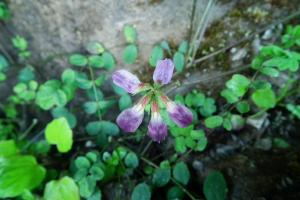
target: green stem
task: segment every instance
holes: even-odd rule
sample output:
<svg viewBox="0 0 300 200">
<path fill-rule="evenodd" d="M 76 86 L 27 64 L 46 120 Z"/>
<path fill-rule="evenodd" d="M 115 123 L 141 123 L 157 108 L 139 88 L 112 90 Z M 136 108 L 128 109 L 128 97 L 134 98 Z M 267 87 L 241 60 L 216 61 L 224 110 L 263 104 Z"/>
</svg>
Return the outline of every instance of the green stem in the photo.
<svg viewBox="0 0 300 200">
<path fill-rule="evenodd" d="M 33 119 L 33 120 L 30 126 L 26 129 L 24 133 L 20 135 L 18 139 L 21 140 L 23 140 L 30 132 L 35 126 L 37 124 L 38 120 L 37 119 Z"/>
<path fill-rule="evenodd" d="M 89 65 L 88 69 L 89 68 L 90 75 L 92 80 L 92 85 L 95 98 L 97 105 L 97 114 L 100 121 L 102 120 L 101 112 L 99 104 L 99 100 L 98 98 L 97 91 L 95 83 L 94 72 L 93 74 L 93 70 Z"/>
</svg>

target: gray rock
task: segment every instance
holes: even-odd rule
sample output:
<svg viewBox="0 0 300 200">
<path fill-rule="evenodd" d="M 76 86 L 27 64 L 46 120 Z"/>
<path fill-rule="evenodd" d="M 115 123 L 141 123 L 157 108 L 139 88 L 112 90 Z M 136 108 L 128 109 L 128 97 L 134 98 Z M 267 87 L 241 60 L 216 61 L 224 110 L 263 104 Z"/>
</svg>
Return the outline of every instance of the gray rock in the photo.
<svg viewBox="0 0 300 200">
<path fill-rule="evenodd" d="M 159 0 L 155 1 L 145 0 L 73 0 L 66 0 L 62 1 L 54 0 L 10 0 L 10 8 L 13 14 L 13 18 L 6 26 L 11 32 L 24 36 L 29 40 L 34 60 L 45 59 L 56 54 L 60 54 L 68 52 L 78 52 L 84 45 L 90 41 L 101 41 L 117 58 L 121 58 L 125 43 L 122 31 L 124 24 L 133 24 L 136 28 L 138 32 L 138 42 L 140 53 L 138 64 L 145 63 L 154 44 L 165 39 L 177 44 L 189 35 L 190 21 L 193 4 L 192 0 L 185 1 L 179 0 Z M 209 22 L 221 17 L 228 10 L 226 5 L 218 4 L 214 6 Z M 207 0 L 198 0 L 197 13 L 202 13 L 207 3 Z M 59 64 L 64 65 L 65 61 Z M 139 67 L 136 64 L 135 68 Z"/>
</svg>

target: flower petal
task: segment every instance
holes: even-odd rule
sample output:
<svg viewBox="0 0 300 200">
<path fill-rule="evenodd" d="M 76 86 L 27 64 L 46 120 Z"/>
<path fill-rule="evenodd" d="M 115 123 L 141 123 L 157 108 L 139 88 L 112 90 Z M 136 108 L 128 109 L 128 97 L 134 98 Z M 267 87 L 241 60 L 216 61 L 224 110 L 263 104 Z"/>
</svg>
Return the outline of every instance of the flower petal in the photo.
<svg viewBox="0 0 300 200">
<path fill-rule="evenodd" d="M 115 84 L 120 87 L 124 89 L 129 93 L 133 94 L 136 93 L 141 83 L 138 77 L 126 70 L 118 70 L 113 73 L 112 77 L 114 84 Z"/>
<path fill-rule="evenodd" d="M 144 111 L 142 108 L 142 112 L 137 106 L 134 106 L 134 107 L 126 109 L 119 114 L 116 121 L 119 126 L 123 131 L 128 132 L 135 132 L 142 122 L 144 115 Z"/>
<path fill-rule="evenodd" d="M 167 125 L 163 122 L 162 118 L 159 113 L 155 112 L 156 113 L 152 114 L 148 127 L 148 134 L 152 139 L 154 141 L 159 143 L 165 139 L 167 135 Z"/>
<path fill-rule="evenodd" d="M 173 73 L 174 69 L 174 65 L 171 59 L 163 59 L 165 60 L 160 60 L 158 61 L 153 75 L 153 79 L 154 81 L 163 85 L 168 84 L 171 80 Z"/>
<path fill-rule="evenodd" d="M 171 119 L 179 126 L 181 127 L 185 127 L 192 123 L 193 119 L 193 115 L 191 111 L 186 107 L 182 105 L 178 104 L 174 104 L 176 103 L 169 101 L 171 102 L 167 102 L 167 110 Z"/>
</svg>

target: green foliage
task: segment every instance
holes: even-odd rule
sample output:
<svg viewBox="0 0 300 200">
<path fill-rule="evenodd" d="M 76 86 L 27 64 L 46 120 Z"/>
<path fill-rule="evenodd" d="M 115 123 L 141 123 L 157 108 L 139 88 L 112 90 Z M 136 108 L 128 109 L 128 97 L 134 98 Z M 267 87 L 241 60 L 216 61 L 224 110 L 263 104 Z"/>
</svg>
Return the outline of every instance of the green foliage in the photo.
<svg viewBox="0 0 300 200">
<path fill-rule="evenodd" d="M 157 63 L 157 61 L 162 59 L 164 55 L 163 50 L 160 46 L 156 45 L 152 50 L 149 60 L 149 62 L 150 66 L 155 67 Z"/>
<path fill-rule="evenodd" d="M 63 107 L 57 107 L 53 109 L 52 109 L 51 113 L 54 119 L 55 118 L 60 118 L 62 117 L 66 119 L 70 127 L 70 128 L 74 128 L 76 126 L 77 122 L 76 116 L 67 109 Z"/>
<path fill-rule="evenodd" d="M 43 180 L 45 176 L 46 170 L 41 166 L 37 163 L 35 157 L 31 156 L 10 155 L 8 156 L 0 156 L 0 177 L 1 175 L 0 184 L 0 198 L 6 198 L 15 197 L 20 195 L 26 190 L 31 190 L 39 186 Z"/>
<path fill-rule="evenodd" d="M 131 200 L 150 200 L 151 198 L 151 192 L 149 186 L 145 183 L 141 183 L 137 185 L 136 185 L 131 196 Z"/>
<path fill-rule="evenodd" d="M 287 104 L 287 107 L 286 105 L 287 110 L 288 110 L 295 116 L 299 119 L 300 119 L 300 105 Z"/>
<path fill-rule="evenodd" d="M 86 48 L 87 51 L 91 54 L 96 54 L 94 55 L 101 54 L 105 51 L 104 47 L 101 43 L 94 41 L 87 43 Z"/>
<path fill-rule="evenodd" d="M 223 117 L 222 117 L 218 115 L 214 115 L 216 116 L 212 116 L 205 119 L 205 123 L 206 127 L 211 128 L 215 128 L 221 126 L 223 123 Z"/>
<path fill-rule="evenodd" d="M 259 107 L 265 109 L 273 108 L 276 104 L 276 99 L 274 91 L 271 89 L 259 89 L 254 92 L 251 97 L 254 103 Z"/>
<path fill-rule="evenodd" d="M 27 50 L 28 46 L 27 40 L 24 38 L 18 35 L 16 36 L 12 39 L 12 43 L 15 48 L 19 51 L 19 54 L 18 54 L 21 59 L 25 59 L 31 56 L 31 53 Z"/>
<path fill-rule="evenodd" d="M 224 89 L 221 93 L 222 96 L 226 99 L 228 103 L 234 103 L 238 101 L 240 97 L 241 97 L 246 93 L 248 89 L 250 84 L 250 80 L 246 77 L 242 75 L 238 74 L 235 74 L 230 80 L 226 82 L 226 89 Z"/>
<path fill-rule="evenodd" d="M 152 182 L 155 186 L 159 187 L 163 187 L 164 186 L 170 181 L 171 177 L 171 169 L 169 161 L 163 161 L 162 163 L 161 161 L 160 167 L 155 169 L 152 178 Z"/>
<path fill-rule="evenodd" d="M 6 70 L 7 70 L 7 69 L 9 66 L 8 62 L 4 56 L 0 54 L 0 72 L 2 72 Z"/>
<path fill-rule="evenodd" d="M 124 161 L 125 161 L 125 165 L 130 168 L 134 168 L 138 167 L 139 163 L 139 162 L 138 158 L 136 154 L 132 152 L 131 152 L 127 154 Z"/>
<path fill-rule="evenodd" d="M 184 54 L 183 54 L 180 52 L 176 52 L 173 57 L 173 61 L 175 66 L 176 71 L 178 72 L 182 72 L 185 64 L 185 61 Z"/>
<path fill-rule="evenodd" d="M 112 54 L 108 52 L 104 52 L 102 55 L 103 63 L 104 68 L 108 70 L 111 70 L 115 68 L 115 60 Z"/>
<path fill-rule="evenodd" d="M 184 162 L 183 163 L 182 161 L 178 163 L 174 166 L 173 171 L 173 176 L 175 180 L 184 185 L 187 185 L 190 179 L 190 174 L 189 170 L 187 166 Z"/>
<path fill-rule="evenodd" d="M 137 58 L 138 54 L 138 50 L 136 45 L 131 44 L 129 45 L 125 48 L 125 49 L 123 53 L 123 61 L 128 64 L 131 64 L 135 62 Z"/>
<path fill-rule="evenodd" d="M 20 71 L 18 77 L 19 81 L 22 82 L 27 82 L 31 81 L 35 79 L 35 72 L 33 67 L 29 65 L 25 65 L 27 66 L 25 67 L 21 70 Z"/>
<path fill-rule="evenodd" d="M 48 110 L 55 106 L 59 106 L 60 107 L 65 106 L 68 100 L 65 92 L 62 87 L 62 84 L 57 80 L 49 80 L 40 86 L 37 92 L 35 101 L 38 106 L 45 110 Z"/>
<path fill-rule="evenodd" d="M 44 199 L 47 200 L 80 200 L 78 188 L 73 179 L 69 177 L 65 176 L 59 180 L 54 180 L 47 183 L 46 186 L 44 194 Z"/>
<path fill-rule="evenodd" d="M 79 54 L 74 54 L 70 56 L 69 60 L 70 64 L 71 64 L 78 67 L 84 67 L 88 64 L 88 60 L 86 56 Z"/>
<path fill-rule="evenodd" d="M 63 117 L 52 120 L 46 127 L 45 131 L 45 135 L 46 139 L 50 144 L 52 144 L 56 145 L 59 152 L 63 153 L 67 152 L 72 148 L 73 140 L 73 133 L 69 126 L 68 121 Z"/>
<path fill-rule="evenodd" d="M 124 96 L 123 94 L 119 100 L 119 109 L 122 110 L 123 110 L 132 106 L 132 101 L 131 97 L 127 94 L 124 94 Z"/>
<path fill-rule="evenodd" d="M 0 20 L 6 20 L 10 18 L 11 16 L 11 15 L 10 11 L 8 7 L 4 2 L 0 2 Z"/>
<path fill-rule="evenodd" d="M 136 30 L 133 26 L 129 25 L 125 25 L 123 29 L 124 36 L 127 43 L 135 43 L 137 39 L 137 34 Z"/>
<path fill-rule="evenodd" d="M 167 195 L 167 200 L 178 200 L 183 199 L 184 195 L 184 193 L 179 187 L 175 186 L 174 186 L 168 190 Z"/>
<path fill-rule="evenodd" d="M 217 171 L 213 171 L 209 173 L 204 182 L 203 190 L 206 198 L 208 200 L 223 200 L 227 199 L 227 194 L 228 190 L 227 187 L 226 182 L 221 172 Z"/>
<path fill-rule="evenodd" d="M 171 126 L 170 131 L 173 137 L 175 137 L 175 150 L 180 153 L 185 153 L 187 150 L 187 148 L 190 148 L 196 151 L 203 151 L 205 148 L 207 144 L 207 139 L 203 130 L 193 130 L 193 125 L 191 125 L 185 128 L 176 127 L 172 127 Z"/>
<path fill-rule="evenodd" d="M 18 154 L 19 150 L 16 145 L 14 140 L 3 140 L 1 141 L 0 142 L 0 157 L 5 157 L 12 156 Z"/>
</svg>

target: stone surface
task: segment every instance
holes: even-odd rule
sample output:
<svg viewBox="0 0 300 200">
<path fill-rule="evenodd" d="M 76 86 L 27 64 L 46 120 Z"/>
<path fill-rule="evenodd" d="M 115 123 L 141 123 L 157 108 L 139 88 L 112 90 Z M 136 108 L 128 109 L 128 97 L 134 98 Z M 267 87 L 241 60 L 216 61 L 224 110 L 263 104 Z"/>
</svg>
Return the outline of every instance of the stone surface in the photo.
<svg viewBox="0 0 300 200">
<path fill-rule="evenodd" d="M 77 52 L 83 49 L 84 45 L 90 41 L 100 41 L 120 60 L 124 46 L 124 41 L 122 29 L 125 24 L 133 24 L 136 28 L 138 32 L 138 43 L 140 51 L 139 64 L 144 64 L 148 59 L 152 46 L 156 43 L 164 39 L 176 44 L 187 37 L 190 27 L 190 22 L 193 4 L 193 0 L 181 1 L 183 0 L 86 0 L 65 0 L 61 1 L 55 0 L 11 0 L 10 5 L 13 15 L 12 20 L 6 25 L 9 30 L 15 34 L 19 34 L 25 37 L 29 40 L 34 60 L 45 59 L 57 54 L 62 54 L 70 52 Z M 226 4 L 215 4 L 209 20 L 211 22 L 215 19 L 219 19 L 228 10 Z M 198 0 L 196 12 L 201 15 L 207 3 L 207 0 Z M 59 65 L 64 65 L 66 62 L 59 62 Z"/>
</svg>

